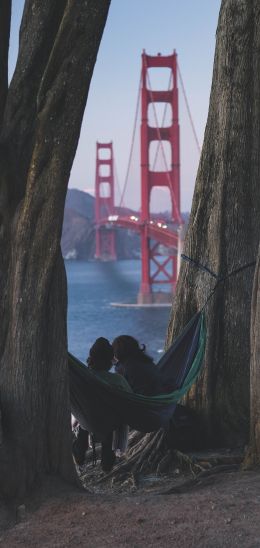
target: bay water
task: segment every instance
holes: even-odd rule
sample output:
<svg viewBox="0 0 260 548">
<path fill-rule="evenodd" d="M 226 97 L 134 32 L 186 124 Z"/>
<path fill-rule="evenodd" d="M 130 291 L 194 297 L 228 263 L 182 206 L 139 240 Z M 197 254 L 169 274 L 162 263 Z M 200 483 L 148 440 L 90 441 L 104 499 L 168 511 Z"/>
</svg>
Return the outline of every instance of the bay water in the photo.
<svg viewBox="0 0 260 548">
<path fill-rule="evenodd" d="M 124 334 L 133 335 L 140 343 L 144 343 L 148 354 L 158 361 L 163 351 L 167 327 L 169 319 L 170 308 L 115 307 L 110 303 L 133 303 L 137 301 L 137 295 L 140 286 L 141 272 L 141 262 L 137 259 L 112 262 L 95 262 L 65 261 L 68 284 L 68 340 L 70 352 L 81 360 L 85 362 L 88 355 L 89 349 L 96 339 L 101 336 L 108 338 L 111 342 L 117 336 Z"/>
</svg>

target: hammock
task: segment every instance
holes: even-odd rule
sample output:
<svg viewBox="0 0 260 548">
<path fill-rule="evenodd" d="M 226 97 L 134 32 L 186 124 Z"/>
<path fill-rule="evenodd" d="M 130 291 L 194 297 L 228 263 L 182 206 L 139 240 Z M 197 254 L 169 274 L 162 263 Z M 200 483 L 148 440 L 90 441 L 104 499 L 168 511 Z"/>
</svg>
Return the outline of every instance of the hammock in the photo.
<svg viewBox="0 0 260 548">
<path fill-rule="evenodd" d="M 107 434 L 121 425 L 126 424 L 136 430 L 143 432 L 151 432 L 167 426 L 178 402 L 186 393 L 195 381 L 200 371 L 204 356 L 206 337 L 205 321 L 203 312 L 198 312 L 191 320 L 180 335 L 157 363 L 166 393 L 154 396 L 146 396 L 124 391 L 98 377 L 80 361 L 72 355 L 68 355 L 69 365 L 71 412 L 80 423 L 83 428 L 95 434 L 97 438 L 101 440 L 105 438 Z"/>
</svg>

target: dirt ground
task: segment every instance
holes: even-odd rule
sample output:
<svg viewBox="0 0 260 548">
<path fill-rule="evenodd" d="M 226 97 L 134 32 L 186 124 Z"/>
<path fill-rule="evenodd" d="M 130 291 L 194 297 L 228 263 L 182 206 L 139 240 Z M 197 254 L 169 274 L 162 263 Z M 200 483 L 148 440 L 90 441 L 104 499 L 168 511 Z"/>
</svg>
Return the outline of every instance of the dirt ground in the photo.
<svg viewBox="0 0 260 548">
<path fill-rule="evenodd" d="M 84 481 L 87 487 L 86 491 L 74 490 L 52 484 L 53 493 L 44 494 L 38 499 L 31 500 L 19 509 L 15 516 L 13 511 L 8 511 L 0 504 L 0 547 L 11 548 L 21 547 L 83 547 L 94 548 L 131 546 L 131 548 L 147 547 L 168 548 L 191 547 L 210 548 L 225 547 L 260 548 L 260 473 L 256 472 L 226 471 L 206 477 L 194 485 L 192 481 L 178 492 L 178 486 L 188 479 L 174 475 L 161 477 L 149 476 L 141 478 L 138 488 L 130 478 L 119 487 L 111 481 L 105 486 L 96 482 L 90 472 L 89 477 L 85 469 Z M 164 494 L 170 489 L 176 489 L 173 494 Z M 95 473 L 95 478 L 101 477 L 101 473 Z"/>
</svg>

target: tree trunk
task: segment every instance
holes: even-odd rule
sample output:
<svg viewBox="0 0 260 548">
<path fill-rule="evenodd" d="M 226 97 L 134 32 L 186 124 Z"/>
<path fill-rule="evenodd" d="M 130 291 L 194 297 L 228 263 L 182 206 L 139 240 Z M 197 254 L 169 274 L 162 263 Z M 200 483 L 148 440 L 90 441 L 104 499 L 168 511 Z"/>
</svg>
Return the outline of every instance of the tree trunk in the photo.
<svg viewBox="0 0 260 548">
<path fill-rule="evenodd" d="M 184 247 L 185 254 L 207 265 L 214 271 L 222 275 L 256 259 L 260 230 L 260 133 L 259 129 L 260 113 L 260 8 L 258 0 L 222 0 L 217 32 L 216 50 L 208 118 L 200 164 L 197 177 L 189 226 Z M 207 428 L 215 443 L 229 446 L 247 443 L 249 431 L 250 308 L 254 268 L 249 268 L 230 278 L 220 285 L 206 307 L 207 343 L 204 368 L 200 379 L 188 395 L 187 403 L 198 410 L 204 418 Z M 168 345 L 194 313 L 202 307 L 215 284 L 215 280 L 208 275 L 192 267 L 187 263 L 182 263 L 175 300 L 168 331 Z"/>
<path fill-rule="evenodd" d="M 246 464 L 260 465 L 260 247 L 259 247 L 257 264 L 256 266 L 252 298 L 251 317 L 251 352 L 250 375 L 250 444 L 248 453 L 246 459 Z"/>
<path fill-rule="evenodd" d="M 98 49 L 111 0 L 94 1 L 54 0 L 26 0 L 21 27 L 19 53 L 16 69 L 6 97 L 0 136 L 0 249 L 0 307 L 3 320 L 0 336 L 0 375 L 3 442 L 0 447 L 0 488 L 2 493 L 11 496 L 24 495 L 45 473 L 56 474 L 70 481 L 75 477 L 71 454 L 70 409 L 67 364 L 66 301 L 66 276 L 60 249 L 60 241 L 67 184 L 78 141 L 85 104 Z M 6 43 L 9 36 L 6 31 Z"/>
</svg>

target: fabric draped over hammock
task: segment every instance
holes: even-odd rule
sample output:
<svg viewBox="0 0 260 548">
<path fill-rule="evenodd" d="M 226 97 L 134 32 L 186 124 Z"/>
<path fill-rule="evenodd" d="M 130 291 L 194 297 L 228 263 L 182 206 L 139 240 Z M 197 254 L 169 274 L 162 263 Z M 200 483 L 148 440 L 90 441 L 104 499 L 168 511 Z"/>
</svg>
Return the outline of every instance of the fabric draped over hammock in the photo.
<svg viewBox="0 0 260 548">
<path fill-rule="evenodd" d="M 144 432 L 151 432 L 167 426 L 174 412 L 177 403 L 186 393 L 195 381 L 201 369 L 205 350 L 206 334 L 204 313 L 198 312 L 191 320 L 178 337 L 157 363 L 165 389 L 165 393 L 150 397 L 124 391 L 99 378 L 86 366 L 71 354 L 68 355 L 69 365 L 71 412 L 80 423 L 82 427 L 93 433 L 101 440 L 112 430 L 123 424 L 127 424 L 134 429 Z"/>
</svg>

